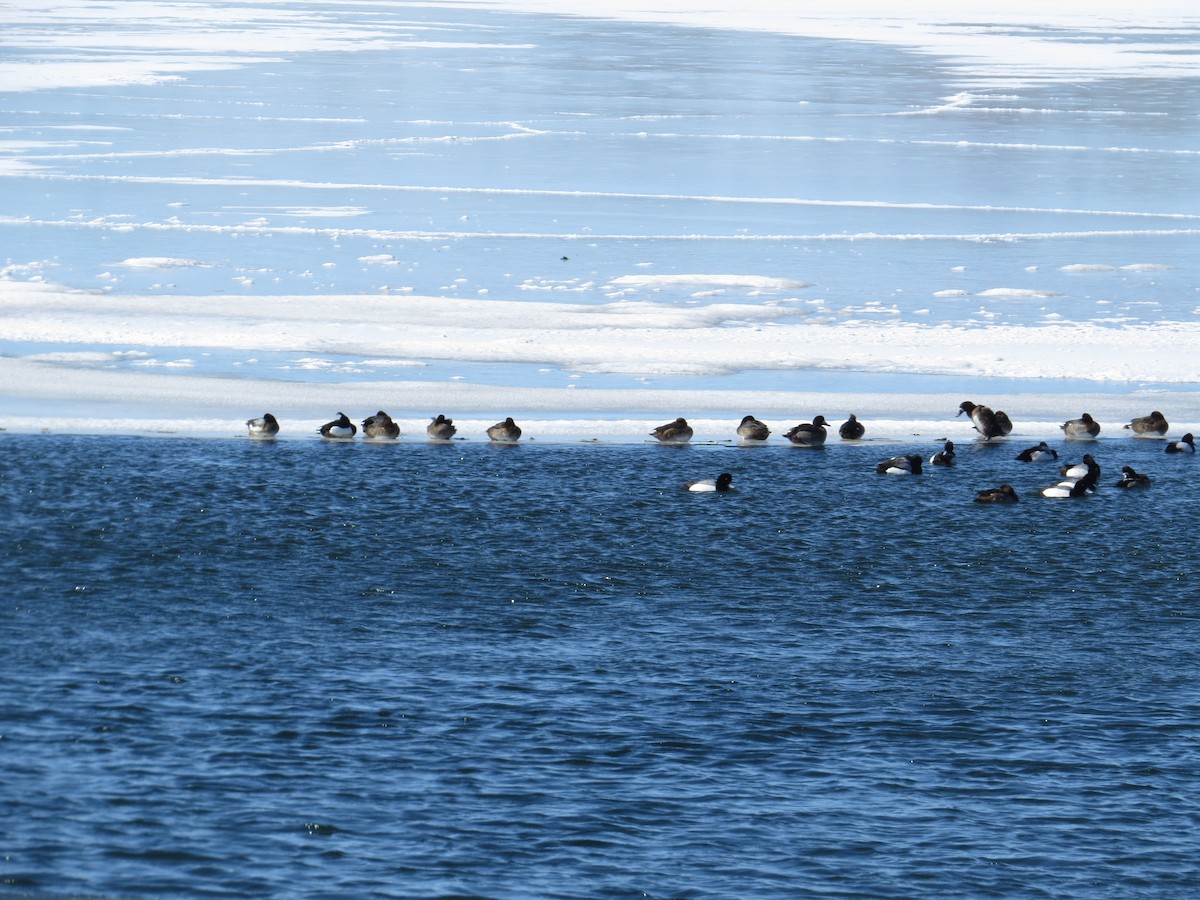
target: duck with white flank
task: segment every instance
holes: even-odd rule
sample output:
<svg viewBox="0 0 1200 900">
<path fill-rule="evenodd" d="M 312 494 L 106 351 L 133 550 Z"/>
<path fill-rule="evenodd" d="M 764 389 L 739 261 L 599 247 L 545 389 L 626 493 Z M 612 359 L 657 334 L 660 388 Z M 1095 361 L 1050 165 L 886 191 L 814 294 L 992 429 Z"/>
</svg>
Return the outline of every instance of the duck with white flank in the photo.
<svg viewBox="0 0 1200 900">
<path fill-rule="evenodd" d="M 768 426 L 751 415 L 747 415 L 741 421 L 737 428 L 736 432 L 739 438 L 744 441 L 766 441 L 770 434 Z"/>
<path fill-rule="evenodd" d="M 1094 475 L 1097 481 L 1100 473 L 1100 467 L 1090 454 L 1084 454 L 1082 462 L 1065 464 L 1059 467 L 1060 473 L 1066 478 L 1075 480 Z"/>
<path fill-rule="evenodd" d="M 1017 455 L 1016 460 L 1029 462 L 1034 461 L 1057 460 L 1058 456 L 1057 451 L 1049 447 L 1045 441 L 1041 441 L 1037 446 L 1027 448 Z"/>
<path fill-rule="evenodd" d="M 1040 495 L 1050 498 L 1072 498 L 1088 496 L 1095 491 L 1101 471 L 1099 466 L 1090 454 L 1085 454 L 1082 463 L 1064 465 L 1059 468 L 1065 479 L 1056 484 L 1043 489 Z"/>
<path fill-rule="evenodd" d="M 862 423 L 858 421 L 855 414 L 851 413 L 847 421 L 842 424 L 839 429 L 839 436 L 844 440 L 858 440 L 862 438 L 865 433 L 865 427 Z"/>
<path fill-rule="evenodd" d="M 703 479 L 689 482 L 684 485 L 684 489 L 690 492 L 727 492 L 732 490 L 731 485 L 733 478 L 732 474 L 727 472 L 719 474 L 716 479 Z"/>
<path fill-rule="evenodd" d="M 686 443 L 693 437 L 693 430 L 684 418 L 680 417 L 672 422 L 656 427 L 650 434 L 663 443 Z"/>
<path fill-rule="evenodd" d="M 910 454 L 890 458 L 877 464 L 876 472 L 880 474 L 895 475 L 922 475 L 922 457 L 918 454 Z"/>
<path fill-rule="evenodd" d="M 256 439 L 268 439 L 273 438 L 279 433 L 280 427 L 275 417 L 269 411 L 261 417 L 247 420 L 246 424 L 249 436 Z"/>
<path fill-rule="evenodd" d="M 1151 479 L 1149 475 L 1137 472 L 1130 466 L 1127 465 L 1122 467 L 1122 479 L 1115 483 L 1116 487 L 1127 489 L 1135 489 L 1146 488 L 1151 485 Z"/>
<path fill-rule="evenodd" d="M 453 424 L 452 419 L 448 418 L 442 414 L 438 414 L 426 428 L 427 435 L 431 440 L 440 441 L 448 441 L 452 439 L 458 429 Z"/>
<path fill-rule="evenodd" d="M 1088 412 L 1084 412 L 1079 418 L 1066 421 L 1060 427 L 1064 432 L 1066 438 L 1070 440 L 1086 440 L 1095 439 L 1100 432 L 1101 427 Z"/>
<path fill-rule="evenodd" d="M 956 457 L 953 441 L 945 441 L 943 448 L 932 455 L 929 461 L 931 465 L 938 466 L 949 467 L 955 465 Z"/>
<path fill-rule="evenodd" d="M 977 503 L 1000 504 L 1010 504 L 1019 502 L 1019 498 L 1016 492 L 1007 482 L 998 487 L 978 491 L 973 501 Z"/>
<path fill-rule="evenodd" d="M 785 436 L 790 442 L 798 446 L 819 447 L 824 445 L 826 438 L 825 428 L 829 426 L 823 415 L 818 415 L 809 423 L 803 423 L 799 424 L 787 432 Z"/>
<path fill-rule="evenodd" d="M 335 439 L 346 439 L 353 438 L 357 431 L 357 428 L 344 413 L 338 412 L 338 418 L 323 425 L 318 429 L 318 433 L 324 438 Z"/>
<path fill-rule="evenodd" d="M 362 423 L 363 434 L 366 439 L 397 439 L 400 434 L 400 428 L 385 411 L 380 410 L 375 414 L 364 419 Z"/>
<path fill-rule="evenodd" d="M 986 406 L 969 401 L 965 401 L 960 404 L 959 412 L 955 415 L 968 414 L 976 431 L 982 436 L 985 441 L 989 441 L 993 438 L 1006 436 L 1011 430 L 1012 425 L 1007 415 L 1002 412 L 995 412 Z"/>
<path fill-rule="evenodd" d="M 1153 410 L 1148 416 L 1136 417 L 1132 419 L 1130 423 L 1125 425 L 1124 429 L 1129 429 L 1136 435 L 1150 435 L 1155 434 L 1161 436 L 1166 434 L 1169 424 L 1161 412 Z"/>
<path fill-rule="evenodd" d="M 512 417 L 508 417 L 503 421 L 486 428 L 487 435 L 491 441 L 498 443 L 515 443 L 519 441 L 522 433 L 521 427 L 517 426 Z"/>
<path fill-rule="evenodd" d="M 1170 454 L 1183 453 L 1195 453 L 1196 451 L 1193 434 L 1189 432 L 1184 435 L 1179 441 L 1174 441 L 1167 444 L 1165 452 Z"/>
</svg>

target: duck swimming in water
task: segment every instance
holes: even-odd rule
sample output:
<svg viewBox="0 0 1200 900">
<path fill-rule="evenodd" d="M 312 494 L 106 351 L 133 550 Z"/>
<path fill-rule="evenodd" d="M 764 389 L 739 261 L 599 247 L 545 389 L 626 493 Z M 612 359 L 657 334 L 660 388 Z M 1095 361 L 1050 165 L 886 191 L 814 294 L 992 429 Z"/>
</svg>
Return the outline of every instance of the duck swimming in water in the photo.
<svg viewBox="0 0 1200 900">
<path fill-rule="evenodd" d="M 666 443 L 686 443 L 693 437 L 693 430 L 684 418 L 680 417 L 672 422 L 656 427 L 650 434 L 661 442 Z"/>
<path fill-rule="evenodd" d="M 1000 504 L 1010 504 L 1019 502 L 1019 497 L 1011 485 L 1004 483 L 998 487 L 978 491 L 973 501 L 977 503 Z"/>
<path fill-rule="evenodd" d="M 441 413 L 431 420 L 430 424 L 426 427 L 427 435 L 431 440 L 442 441 L 450 441 L 456 433 L 457 429 L 453 424 L 452 419 L 448 418 Z"/>
<path fill-rule="evenodd" d="M 1028 448 L 1020 452 L 1016 457 L 1017 460 L 1029 462 L 1034 461 L 1057 460 L 1059 454 L 1055 450 L 1049 447 L 1044 440 L 1036 446 Z"/>
<path fill-rule="evenodd" d="M 364 419 L 362 423 L 363 434 L 366 439 L 397 439 L 400 434 L 400 428 L 385 411 L 380 410 L 375 414 Z"/>
<path fill-rule="evenodd" d="M 719 474 L 716 479 L 703 479 L 689 482 L 684 485 L 684 489 L 691 492 L 727 492 L 732 490 L 731 485 L 733 478 L 732 474 L 727 472 Z"/>
<path fill-rule="evenodd" d="M 922 458 L 920 454 L 910 454 L 890 458 L 881 462 L 876 465 L 876 472 L 880 474 L 897 475 L 922 475 Z"/>
<path fill-rule="evenodd" d="M 955 465 L 956 457 L 953 441 L 945 441 L 943 449 L 936 452 L 931 456 L 929 461 L 931 465 L 947 467 Z"/>
<path fill-rule="evenodd" d="M 512 417 L 508 417 L 503 421 L 486 428 L 487 435 L 491 441 L 498 443 L 515 443 L 519 441 L 522 433 L 521 427 L 517 426 Z"/>
<path fill-rule="evenodd" d="M 847 421 L 842 424 L 839 428 L 839 435 L 842 440 L 858 440 L 862 438 L 865 433 L 865 427 L 862 423 L 858 421 L 855 414 L 851 413 Z"/>
<path fill-rule="evenodd" d="M 819 447 L 825 443 L 827 422 L 822 415 L 818 415 L 809 423 L 803 423 L 799 424 L 787 432 L 785 436 L 794 444 L 800 446 Z"/>
<path fill-rule="evenodd" d="M 1165 435 L 1169 427 L 1168 422 L 1160 411 L 1152 411 L 1149 415 L 1133 418 L 1130 423 L 1125 425 L 1124 429 L 1129 429 L 1136 435 L 1145 435 L 1150 434 Z"/>
<path fill-rule="evenodd" d="M 1066 439 L 1085 440 L 1093 439 L 1100 433 L 1101 427 L 1088 412 L 1084 412 L 1079 418 L 1066 421 L 1060 427 L 1064 432 Z"/>
<path fill-rule="evenodd" d="M 321 426 L 317 431 L 322 437 L 332 439 L 346 439 L 353 438 L 357 431 L 356 427 L 344 413 L 338 412 L 338 418 Z"/>
<path fill-rule="evenodd" d="M 985 441 L 1008 434 L 1011 430 L 1011 422 L 1003 412 L 998 413 L 986 406 L 969 401 L 963 401 L 960 405 L 959 411 L 956 415 L 968 414 L 976 431 L 982 436 Z"/>
<path fill-rule="evenodd" d="M 1100 467 L 1090 454 L 1084 454 L 1082 462 L 1063 464 L 1058 471 L 1066 478 L 1075 480 L 1091 476 L 1098 481 L 1100 473 Z"/>
<path fill-rule="evenodd" d="M 1196 451 L 1193 434 L 1189 432 L 1184 435 L 1179 441 L 1174 441 L 1167 444 L 1165 452 L 1169 454 L 1186 453 L 1195 453 Z"/>
<path fill-rule="evenodd" d="M 744 441 L 766 441 L 770 434 L 770 430 L 767 425 L 762 422 L 751 415 L 747 415 L 741 421 L 736 430 L 737 436 Z"/>
<path fill-rule="evenodd" d="M 279 433 L 280 427 L 275 417 L 269 411 L 261 417 L 247 420 L 246 424 L 249 436 L 256 439 L 266 439 L 273 438 Z"/>
<path fill-rule="evenodd" d="M 1098 464 L 1090 454 L 1085 454 L 1082 463 L 1064 465 L 1059 469 L 1065 479 L 1056 484 L 1043 489 L 1040 495 L 1050 498 L 1071 498 L 1087 496 L 1094 492 L 1097 486 L 1101 470 Z"/>
<path fill-rule="evenodd" d="M 1122 467 L 1122 476 L 1121 480 L 1115 483 L 1116 487 L 1127 489 L 1135 489 L 1146 488 L 1151 485 L 1151 479 L 1149 475 L 1137 472 L 1130 466 L 1127 465 Z"/>
</svg>

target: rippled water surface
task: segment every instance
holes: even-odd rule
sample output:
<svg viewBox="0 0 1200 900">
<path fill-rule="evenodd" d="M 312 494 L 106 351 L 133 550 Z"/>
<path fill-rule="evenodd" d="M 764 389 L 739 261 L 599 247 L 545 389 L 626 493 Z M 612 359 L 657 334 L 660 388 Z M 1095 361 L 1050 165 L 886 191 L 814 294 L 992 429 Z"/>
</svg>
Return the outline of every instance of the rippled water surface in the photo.
<svg viewBox="0 0 1200 900">
<path fill-rule="evenodd" d="M 1196 670 L 1194 459 L 1166 457 L 1162 442 L 1107 437 L 1088 448 L 1104 468 L 1104 489 L 1084 501 L 1048 501 L 1033 495 L 1056 477 L 1053 465 L 1016 463 L 1023 442 L 961 448 L 959 467 L 909 479 L 874 475 L 874 462 L 908 447 L 832 444 L 824 450 L 647 445 L 346 443 L 15 436 L 0 436 L 0 539 L 3 543 L 0 672 L 0 880 L 18 894 L 477 897 L 1114 896 L 1182 895 L 1194 883 L 1200 688 Z M 689 495 L 681 483 L 730 470 L 737 490 L 727 495 Z M 976 506 L 974 492 L 1007 480 L 1023 497 L 1014 507 Z M 1156 476 L 1146 493 L 1110 488 L 1125 463 Z"/>
</svg>

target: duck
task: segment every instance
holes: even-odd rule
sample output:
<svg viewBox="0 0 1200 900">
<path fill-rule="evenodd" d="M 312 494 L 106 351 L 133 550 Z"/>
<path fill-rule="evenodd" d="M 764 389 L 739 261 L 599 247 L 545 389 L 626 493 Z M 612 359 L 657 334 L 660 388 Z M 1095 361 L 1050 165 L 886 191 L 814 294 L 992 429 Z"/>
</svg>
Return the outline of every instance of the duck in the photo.
<svg viewBox="0 0 1200 900">
<path fill-rule="evenodd" d="M 1101 427 L 1088 412 L 1084 412 L 1080 418 L 1067 420 L 1060 427 L 1064 432 L 1066 438 L 1076 440 L 1088 440 L 1093 439 L 1101 432 Z"/>
<path fill-rule="evenodd" d="M 1059 471 L 1067 479 L 1076 480 L 1088 477 L 1098 480 L 1101 468 L 1090 454 L 1084 454 L 1081 463 L 1067 463 L 1060 467 Z"/>
<path fill-rule="evenodd" d="M 1040 495 L 1050 498 L 1070 498 L 1087 496 L 1094 492 L 1097 486 L 1101 470 L 1098 464 L 1090 454 L 1085 454 L 1082 463 L 1068 464 L 1061 467 L 1060 472 L 1065 476 L 1063 480 L 1042 490 Z"/>
<path fill-rule="evenodd" d="M 932 455 L 929 461 L 931 465 L 949 467 L 955 465 L 956 457 L 953 441 L 945 441 L 943 448 Z"/>
<path fill-rule="evenodd" d="M 522 433 L 522 429 L 514 421 L 513 417 L 508 417 L 502 422 L 496 423 L 486 429 L 487 436 L 491 441 L 499 443 L 518 443 Z"/>
<path fill-rule="evenodd" d="M 1137 472 L 1130 466 L 1127 465 L 1122 467 L 1122 479 L 1115 483 L 1116 487 L 1127 489 L 1137 489 L 1149 487 L 1151 484 L 1151 479 L 1149 475 Z"/>
<path fill-rule="evenodd" d="M 878 463 L 875 471 L 880 474 L 899 475 L 922 475 L 922 456 L 918 454 L 910 454 L 890 458 Z"/>
<path fill-rule="evenodd" d="M 865 432 L 865 427 L 862 423 L 858 421 L 855 414 L 851 412 L 847 421 L 842 424 L 839 428 L 839 435 L 842 440 L 858 440 L 862 438 Z"/>
<path fill-rule="evenodd" d="M 738 437 L 745 441 L 766 441 L 770 434 L 770 430 L 767 425 L 762 422 L 751 415 L 747 415 L 741 421 L 736 430 Z"/>
<path fill-rule="evenodd" d="M 249 437 L 259 439 L 267 439 L 275 437 L 279 433 L 280 427 L 275 417 L 267 411 L 261 418 L 254 418 L 246 421 Z"/>
<path fill-rule="evenodd" d="M 1058 456 L 1057 451 L 1049 447 L 1044 440 L 1037 445 L 1026 449 L 1020 452 L 1016 457 L 1017 460 L 1026 462 L 1050 460 L 1057 460 Z"/>
<path fill-rule="evenodd" d="M 1179 441 L 1174 441 L 1167 444 L 1165 452 L 1170 454 L 1183 453 L 1195 453 L 1196 451 L 1193 434 L 1189 432 L 1184 435 Z"/>
<path fill-rule="evenodd" d="M 1002 412 L 998 414 L 988 407 L 971 401 L 963 401 L 960 405 L 959 411 L 956 415 L 968 414 L 976 431 L 987 441 L 995 437 L 1002 437 L 1011 431 L 1012 425 L 1007 415 Z"/>
<path fill-rule="evenodd" d="M 397 439 L 400 434 L 400 428 L 385 411 L 381 410 L 363 420 L 362 427 L 364 437 L 370 439 Z"/>
<path fill-rule="evenodd" d="M 1095 490 L 1095 483 L 1086 479 L 1076 480 L 1065 480 L 1041 490 L 1041 496 L 1049 498 L 1075 498 L 1088 496 Z"/>
<path fill-rule="evenodd" d="M 1165 435 L 1170 425 L 1161 412 L 1156 410 L 1145 416 L 1133 418 L 1124 428 L 1129 429 L 1136 435 L 1149 434 Z"/>
<path fill-rule="evenodd" d="M 318 429 L 318 433 L 324 438 L 337 439 L 346 439 L 353 438 L 358 429 L 343 412 L 338 412 L 338 418 L 323 425 Z"/>
<path fill-rule="evenodd" d="M 666 443 L 687 443 L 692 437 L 694 432 L 685 419 L 681 417 L 672 422 L 656 427 L 650 434 L 661 442 Z"/>
<path fill-rule="evenodd" d="M 453 421 L 442 414 L 437 414 L 426 427 L 427 435 L 431 440 L 444 441 L 450 441 L 458 429 L 453 425 Z"/>
<path fill-rule="evenodd" d="M 822 415 L 818 415 L 809 423 L 803 423 L 799 424 L 787 432 L 785 437 L 795 445 L 812 447 L 823 446 L 826 438 L 825 428 L 828 427 L 828 423 Z"/>
<path fill-rule="evenodd" d="M 684 489 L 690 492 L 727 492 L 732 490 L 731 485 L 733 478 L 732 473 L 724 472 L 719 475 L 714 479 L 702 479 L 689 482 L 684 485 Z"/>
<path fill-rule="evenodd" d="M 1007 483 L 1003 483 L 999 487 L 980 490 L 975 495 L 974 502 L 978 503 L 999 504 L 1010 504 L 1019 502 L 1019 498 L 1015 490 Z"/>
</svg>

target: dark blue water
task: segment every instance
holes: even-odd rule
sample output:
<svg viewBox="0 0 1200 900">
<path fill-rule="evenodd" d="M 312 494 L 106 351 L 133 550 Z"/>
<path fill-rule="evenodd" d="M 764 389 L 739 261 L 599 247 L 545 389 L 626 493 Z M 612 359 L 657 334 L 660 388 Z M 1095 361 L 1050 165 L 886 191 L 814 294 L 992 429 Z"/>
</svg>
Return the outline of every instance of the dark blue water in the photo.
<svg viewBox="0 0 1200 900">
<path fill-rule="evenodd" d="M 1200 678 L 1197 673 L 1195 484 L 1200 460 L 1164 456 L 1161 442 L 1112 437 L 1090 446 L 1111 485 L 1125 463 L 1156 476 L 1151 490 L 1052 502 L 1032 495 L 1056 479 L 1053 465 L 1015 462 L 1022 445 L 962 449 L 958 468 L 909 479 L 874 475 L 874 462 L 904 447 L 830 445 L 825 451 L 647 446 L 320 443 L 1 435 L 0 440 L 0 685 L 0 893 L 120 896 L 787 898 L 799 896 L 1181 896 L 1194 890 L 1200 794 Z M 1009 480 L 1023 497 L 1013 508 L 973 505 L 975 490 Z M 731 470 L 736 493 L 688 495 L 680 483 Z"/>
</svg>

